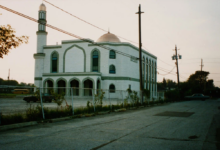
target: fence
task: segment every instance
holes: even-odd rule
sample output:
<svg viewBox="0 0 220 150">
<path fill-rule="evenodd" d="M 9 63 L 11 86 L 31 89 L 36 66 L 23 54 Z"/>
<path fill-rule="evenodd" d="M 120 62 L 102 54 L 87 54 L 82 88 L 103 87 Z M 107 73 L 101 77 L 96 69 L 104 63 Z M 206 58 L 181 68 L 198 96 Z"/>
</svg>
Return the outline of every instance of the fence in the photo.
<svg viewBox="0 0 220 150">
<path fill-rule="evenodd" d="M 139 91 L 134 91 L 110 90 L 99 89 L 81 88 L 35 88 L 33 91 L 33 88 L 18 91 L 20 92 L 14 92 L 15 90 L 4 90 L 0 89 L 0 111 L 3 115 L 21 113 L 25 114 L 30 113 L 30 111 L 36 110 L 40 111 L 41 114 L 44 120 L 50 118 L 51 111 L 60 111 L 66 113 L 70 115 L 79 114 L 83 112 L 92 113 L 100 111 L 110 111 L 115 109 L 132 107 L 136 107 L 142 105 L 147 105 L 151 103 L 154 99 L 150 99 L 146 97 Z M 162 99 L 164 94 L 158 93 Z M 27 92 L 21 92 L 25 90 Z M 143 102 L 141 99 L 143 96 Z"/>
</svg>

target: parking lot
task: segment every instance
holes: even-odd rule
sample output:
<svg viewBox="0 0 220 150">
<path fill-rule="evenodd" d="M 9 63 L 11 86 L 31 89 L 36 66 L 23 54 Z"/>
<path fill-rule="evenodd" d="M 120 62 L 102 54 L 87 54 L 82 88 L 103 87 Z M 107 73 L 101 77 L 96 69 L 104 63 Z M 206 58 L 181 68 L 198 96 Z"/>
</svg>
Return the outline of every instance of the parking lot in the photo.
<svg viewBox="0 0 220 150">
<path fill-rule="evenodd" d="M 41 103 L 39 102 L 32 102 L 28 103 L 25 101 L 23 99 L 24 96 L 19 96 L 21 97 L 9 98 L 0 98 L 0 112 L 4 115 L 18 113 L 24 113 L 25 111 L 26 110 L 31 107 L 36 107 L 37 105 L 41 105 Z M 87 105 L 87 101 L 90 101 L 92 104 L 93 100 L 92 97 L 73 97 L 73 99 L 72 101 L 72 97 L 66 97 L 66 102 L 65 100 L 62 104 L 62 107 L 64 107 L 67 105 L 71 105 L 71 107 L 73 103 L 74 108 L 81 107 L 86 107 Z M 120 99 L 103 99 L 103 105 L 116 104 L 122 103 L 124 102 Z M 43 103 L 43 106 L 49 108 L 57 108 L 57 104 L 54 102 L 50 102 L 52 103 Z"/>
</svg>

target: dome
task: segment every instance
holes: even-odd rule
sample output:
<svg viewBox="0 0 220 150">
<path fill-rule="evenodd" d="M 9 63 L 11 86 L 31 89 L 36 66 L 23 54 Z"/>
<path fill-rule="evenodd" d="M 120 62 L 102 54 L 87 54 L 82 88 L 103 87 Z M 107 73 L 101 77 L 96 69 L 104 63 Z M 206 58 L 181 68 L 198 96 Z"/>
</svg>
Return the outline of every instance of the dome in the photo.
<svg viewBox="0 0 220 150">
<path fill-rule="evenodd" d="M 108 33 L 105 34 L 100 37 L 96 42 L 121 42 L 117 36 L 108 32 Z"/>
<path fill-rule="evenodd" d="M 39 11 L 46 11 L 46 6 L 42 3 L 39 8 Z"/>
</svg>

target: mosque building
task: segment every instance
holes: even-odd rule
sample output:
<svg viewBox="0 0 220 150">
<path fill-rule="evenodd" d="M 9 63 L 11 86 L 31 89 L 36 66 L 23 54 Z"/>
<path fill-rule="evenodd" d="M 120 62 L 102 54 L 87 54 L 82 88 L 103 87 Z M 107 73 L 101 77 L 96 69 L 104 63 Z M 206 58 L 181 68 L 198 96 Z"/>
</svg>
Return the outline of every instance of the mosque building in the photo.
<svg viewBox="0 0 220 150">
<path fill-rule="evenodd" d="M 46 26 L 42 24 L 38 24 L 37 39 L 37 53 L 34 54 L 35 64 L 35 74 L 34 83 L 36 87 L 41 87 L 45 88 L 49 87 L 55 89 L 61 87 L 66 87 L 66 89 L 71 87 L 80 88 L 79 90 L 75 90 L 73 94 L 76 96 L 90 96 L 91 92 L 87 90 L 82 90 L 82 88 L 101 89 L 109 89 L 111 94 L 114 94 L 116 90 L 126 90 L 129 88 L 138 92 L 140 88 L 139 83 L 139 61 L 135 58 L 139 58 L 139 48 L 127 42 L 121 42 L 117 36 L 111 33 L 107 33 L 101 36 L 95 43 L 111 48 L 113 50 L 107 50 L 94 44 L 94 40 L 86 39 L 86 41 L 80 40 L 63 40 L 60 45 L 47 45 L 47 37 Z M 143 65 L 143 88 L 151 90 L 151 98 L 156 98 L 157 94 L 157 57 L 142 49 Z M 42 22 L 46 23 L 46 6 L 41 3 L 39 10 L 39 22 Z M 116 52 L 126 53 L 135 57 L 127 57 Z M 70 90 L 63 89 L 66 95 L 70 95 Z"/>
</svg>

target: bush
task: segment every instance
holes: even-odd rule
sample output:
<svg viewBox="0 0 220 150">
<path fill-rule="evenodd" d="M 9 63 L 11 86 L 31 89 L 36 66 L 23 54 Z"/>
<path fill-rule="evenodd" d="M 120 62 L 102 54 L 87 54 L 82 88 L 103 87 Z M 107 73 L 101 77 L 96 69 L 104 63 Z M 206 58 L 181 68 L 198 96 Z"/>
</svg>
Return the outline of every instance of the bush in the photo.
<svg viewBox="0 0 220 150">
<path fill-rule="evenodd" d="M 33 105 L 33 108 L 30 104 L 30 109 L 29 107 L 26 111 L 25 118 L 27 121 L 37 121 L 42 119 L 42 110 L 41 106 L 37 105 L 35 108 Z"/>
<path fill-rule="evenodd" d="M 175 101 L 179 100 L 179 91 L 177 90 L 173 90 L 169 91 L 166 91 L 165 94 L 165 99 L 169 99 L 169 101 Z"/>
<path fill-rule="evenodd" d="M 1 115 L 1 125 L 7 125 L 12 124 L 25 122 L 25 119 L 23 115 L 18 113 L 19 114 L 7 115 Z"/>
</svg>

